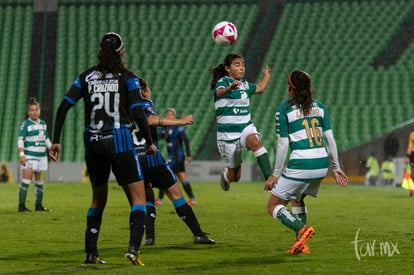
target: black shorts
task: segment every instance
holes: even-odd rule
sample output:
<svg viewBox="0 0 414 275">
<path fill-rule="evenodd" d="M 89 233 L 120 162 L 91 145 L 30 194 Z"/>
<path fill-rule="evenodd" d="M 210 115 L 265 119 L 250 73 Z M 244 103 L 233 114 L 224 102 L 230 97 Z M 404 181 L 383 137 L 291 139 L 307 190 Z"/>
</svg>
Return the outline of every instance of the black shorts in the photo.
<svg viewBox="0 0 414 275">
<path fill-rule="evenodd" d="M 185 165 L 184 161 L 170 161 L 169 164 L 174 173 L 177 174 L 181 172 L 185 172 Z"/>
<path fill-rule="evenodd" d="M 101 185 L 108 182 L 111 169 L 116 179 L 121 186 L 134 182 L 142 180 L 143 176 L 142 172 L 135 149 L 133 147 L 129 150 L 119 153 L 115 153 L 114 148 L 114 143 L 113 138 L 110 137 L 97 140 L 92 140 L 85 142 L 85 152 L 86 150 L 85 159 L 87 168 L 91 182 L 95 185 Z"/>
<path fill-rule="evenodd" d="M 141 166 L 143 171 L 145 184 L 163 190 L 167 189 L 171 186 L 177 182 L 177 180 L 173 172 L 170 168 L 165 160 L 159 151 L 155 154 L 149 154 L 145 156 L 140 156 L 139 158 Z"/>
</svg>

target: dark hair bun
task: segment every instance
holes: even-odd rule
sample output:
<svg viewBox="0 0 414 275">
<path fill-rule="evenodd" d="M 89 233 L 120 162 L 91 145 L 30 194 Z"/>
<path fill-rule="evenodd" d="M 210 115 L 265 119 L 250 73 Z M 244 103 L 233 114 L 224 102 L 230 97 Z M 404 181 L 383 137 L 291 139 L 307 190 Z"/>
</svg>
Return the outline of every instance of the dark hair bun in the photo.
<svg viewBox="0 0 414 275">
<path fill-rule="evenodd" d="M 123 40 L 121 36 L 117 33 L 113 32 L 107 32 L 102 38 L 100 43 L 100 47 L 103 48 L 106 46 L 110 46 L 111 47 L 117 52 L 119 52 L 123 47 Z"/>
</svg>

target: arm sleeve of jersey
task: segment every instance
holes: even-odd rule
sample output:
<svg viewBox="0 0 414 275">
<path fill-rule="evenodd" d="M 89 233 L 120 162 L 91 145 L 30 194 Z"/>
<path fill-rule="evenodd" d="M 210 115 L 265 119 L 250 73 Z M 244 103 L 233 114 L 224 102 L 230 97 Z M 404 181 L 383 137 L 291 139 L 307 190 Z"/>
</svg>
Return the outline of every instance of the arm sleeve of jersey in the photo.
<svg viewBox="0 0 414 275">
<path fill-rule="evenodd" d="M 65 96 L 63 100 L 58 108 L 55 121 L 55 126 L 54 130 L 53 143 L 55 144 L 59 144 L 60 142 L 61 131 L 68 111 L 73 105 L 74 103 L 70 98 Z"/>
<path fill-rule="evenodd" d="M 19 129 L 18 140 L 18 148 L 24 148 L 24 142 L 23 140 L 26 135 L 27 135 L 26 132 L 25 122 L 23 122 L 20 127 Z"/>
<path fill-rule="evenodd" d="M 55 121 L 55 127 L 53 139 L 53 143 L 60 143 L 60 137 L 62 128 L 68 111 L 82 96 L 81 91 L 82 85 L 81 78 L 78 76 L 65 96 L 63 100 L 58 108 Z"/>
<path fill-rule="evenodd" d="M 276 162 L 274 168 L 273 175 L 279 178 L 282 173 L 284 165 L 288 151 L 289 146 L 288 127 L 288 122 L 286 117 L 284 114 L 284 106 L 279 106 L 275 114 L 275 124 L 276 136 L 278 137 L 277 144 Z"/>
<path fill-rule="evenodd" d="M 279 137 L 288 137 L 288 123 L 287 118 L 284 114 L 283 110 L 280 108 L 276 111 L 275 116 L 275 125 L 276 135 Z"/>
<path fill-rule="evenodd" d="M 324 105 L 320 103 L 319 103 L 321 107 L 323 110 L 323 129 L 326 131 L 332 129 L 329 118 L 328 113 Z"/>
<path fill-rule="evenodd" d="M 142 134 L 145 139 L 148 146 L 153 144 L 153 142 L 148 122 L 144 112 L 141 106 L 137 105 L 135 105 L 135 107 L 131 110 L 134 120 L 138 126 Z"/>
<path fill-rule="evenodd" d="M 186 151 L 186 156 L 191 156 L 190 143 L 188 138 L 187 138 L 183 140 L 185 145 Z"/>
<path fill-rule="evenodd" d="M 333 171 L 336 171 L 341 170 L 340 166 L 339 161 L 336 143 L 334 137 L 332 129 L 327 131 L 325 131 L 324 134 L 327 146 L 327 150 L 330 157 L 330 161 L 332 168 Z"/>
<path fill-rule="evenodd" d="M 214 93 L 215 96 L 217 96 L 217 90 L 225 88 L 229 86 L 229 83 L 222 78 L 218 80 L 215 86 Z"/>
<path fill-rule="evenodd" d="M 215 87 L 215 91 L 216 91 L 221 88 L 225 88 L 229 86 L 229 84 L 227 80 L 226 82 L 224 78 L 219 79 L 216 83 Z"/>
<path fill-rule="evenodd" d="M 284 167 L 284 163 L 288 152 L 289 144 L 289 139 L 286 137 L 279 137 L 278 140 L 277 151 L 276 158 L 276 162 L 274 167 L 273 174 L 275 177 L 279 177 L 282 173 Z"/>
<path fill-rule="evenodd" d="M 23 137 L 19 136 L 18 139 L 18 148 L 23 148 L 24 150 L 24 144 Z"/>
<path fill-rule="evenodd" d="M 255 94 L 256 93 L 257 85 L 254 83 L 249 83 L 249 89 L 248 93 L 251 95 Z"/>
<path fill-rule="evenodd" d="M 179 137 L 184 143 L 185 144 L 186 156 L 191 156 L 190 143 L 190 142 L 185 131 L 183 126 L 180 126 L 178 127 L 179 131 Z"/>
<path fill-rule="evenodd" d="M 51 148 L 52 144 L 50 139 L 48 137 L 45 142 L 46 144 L 46 146 L 49 150 Z"/>
</svg>

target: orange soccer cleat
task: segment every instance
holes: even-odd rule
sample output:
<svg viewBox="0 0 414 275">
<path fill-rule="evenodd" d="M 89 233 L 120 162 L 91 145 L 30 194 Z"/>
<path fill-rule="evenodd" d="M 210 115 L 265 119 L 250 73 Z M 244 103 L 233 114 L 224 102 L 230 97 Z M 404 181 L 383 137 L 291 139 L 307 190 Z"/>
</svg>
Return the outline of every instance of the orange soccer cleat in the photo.
<svg viewBox="0 0 414 275">
<path fill-rule="evenodd" d="M 310 238 L 312 238 L 315 233 L 315 230 L 310 226 L 306 225 L 301 229 L 299 230 L 298 235 L 291 249 L 288 250 L 288 253 L 295 255 L 305 252 L 304 251 L 303 252 L 305 245 L 310 253 L 310 250 L 306 243 Z"/>
</svg>

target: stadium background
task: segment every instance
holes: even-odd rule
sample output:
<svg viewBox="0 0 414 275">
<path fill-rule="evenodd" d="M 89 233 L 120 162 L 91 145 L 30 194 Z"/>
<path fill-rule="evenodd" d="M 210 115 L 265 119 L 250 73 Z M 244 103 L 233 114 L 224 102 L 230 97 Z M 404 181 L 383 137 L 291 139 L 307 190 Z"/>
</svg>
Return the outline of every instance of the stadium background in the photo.
<svg viewBox="0 0 414 275">
<path fill-rule="evenodd" d="M 414 82 L 411 72 L 414 61 L 414 27 L 414 2 L 407 0 L 262 0 L 169 0 L 129 0 L 93 0 L 89 1 L 59 0 L 30 1 L 26 0 L 0 0 L 0 26 L 1 38 L 0 61 L 0 160 L 17 164 L 18 156 L 16 147 L 19 124 L 25 119 L 25 106 L 29 96 L 36 96 L 42 104 L 42 116 L 48 124 L 50 135 L 53 128 L 53 117 L 59 103 L 79 72 L 96 63 L 98 40 L 108 31 L 118 32 L 123 36 L 126 49 L 125 60 L 129 68 L 148 80 L 153 89 L 153 98 L 161 115 L 169 107 L 175 107 L 179 115 L 194 113 L 195 124 L 187 127 L 194 158 L 198 160 L 218 160 L 219 156 L 216 148 L 213 100 L 209 87 L 210 79 L 209 68 L 221 62 L 226 54 L 231 52 L 242 53 L 246 58 L 248 80 L 253 82 L 260 78 L 263 67 L 268 64 L 272 70 L 272 78 L 266 92 L 252 99 L 252 114 L 254 122 L 263 135 L 263 142 L 273 159 L 275 141 L 273 116 L 277 106 L 287 98 L 286 79 L 290 70 L 299 69 L 309 71 L 313 78 L 314 96 L 325 104 L 329 112 L 344 169 L 350 175 L 363 175 L 360 161 L 366 158 L 371 150 L 378 150 L 381 159 L 384 138 L 394 130 L 400 142 L 398 157 L 403 157 L 414 113 L 411 88 Z M 79 102 L 68 115 L 63 133 L 62 164 L 83 163 L 83 103 Z M 237 26 L 239 34 L 238 42 L 227 48 L 216 47 L 211 38 L 211 30 L 215 23 L 224 20 L 232 21 Z M 252 161 L 253 154 L 244 154 L 245 161 Z"/>
</svg>

